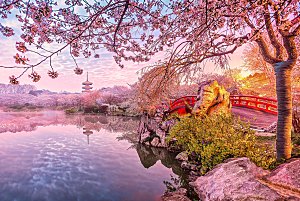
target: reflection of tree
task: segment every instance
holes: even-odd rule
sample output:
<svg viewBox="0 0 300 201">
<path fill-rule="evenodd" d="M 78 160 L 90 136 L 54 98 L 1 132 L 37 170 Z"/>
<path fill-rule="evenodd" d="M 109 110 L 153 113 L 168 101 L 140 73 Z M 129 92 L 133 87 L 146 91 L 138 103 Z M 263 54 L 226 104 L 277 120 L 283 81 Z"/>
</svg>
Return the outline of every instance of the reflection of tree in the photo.
<svg viewBox="0 0 300 201">
<path fill-rule="evenodd" d="M 87 142 L 89 145 L 89 136 L 94 133 L 93 132 L 93 131 L 86 128 L 83 128 L 83 134 L 87 136 Z"/>
<path fill-rule="evenodd" d="M 52 111 L 43 111 L 39 112 L 17 112 L 19 113 L 0 112 L 0 133 L 7 132 L 13 132 L 30 131 L 35 130 L 38 126 L 61 125 L 75 125 L 80 128 L 84 127 L 92 131 L 100 131 L 100 129 L 103 129 L 115 132 L 125 132 L 129 131 L 132 132 L 136 132 L 138 123 L 138 121 L 136 118 L 126 117 L 109 116 L 95 115 L 66 115 L 62 112 Z"/>
<path fill-rule="evenodd" d="M 141 163 L 145 168 L 149 168 L 156 164 L 156 162 L 160 160 L 162 164 L 166 167 L 171 169 L 174 174 L 178 176 L 178 179 L 172 176 L 170 181 L 163 181 L 166 186 L 166 191 L 174 190 L 175 188 L 180 186 L 181 187 L 185 188 L 188 190 L 188 194 L 193 194 L 193 190 L 192 189 L 188 184 L 189 183 L 188 178 L 188 173 L 181 168 L 180 163 L 179 161 L 175 159 L 176 154 L 168 151 L 167 149 L 163 148 L 153 147 L 141 144 L 138 144 L 136 147 L 137 152 L 140 159 Z"/>
<path fill-rule="evenodd" d="M 150 147 L 140 144 L 139 143 L 136 149 L 139 157 L 142 164 L 145 168 L 148 168 L 154 165 L 159 160 L 160 160 L 158 155 L 155 155 L 152 149 L 152 147 Z"/>
<path fill-rule="evenodd" d="M 145 168 L 149 168 L 155 164 L 156 162 L 160 160 L 163 165 L 168 168 L 171 168 L 173 172 L 174 173 L 179 176 L 183 176 L 184 172 L 180 166 L 180 163 L 176 160 L 175 159 L 176 154 L 173 153 L 164 148 L 151 147 L 146 145 L 140 144 L 138 144 L 136 148 L 139 157 L 141 162 Z"/>
</svg>

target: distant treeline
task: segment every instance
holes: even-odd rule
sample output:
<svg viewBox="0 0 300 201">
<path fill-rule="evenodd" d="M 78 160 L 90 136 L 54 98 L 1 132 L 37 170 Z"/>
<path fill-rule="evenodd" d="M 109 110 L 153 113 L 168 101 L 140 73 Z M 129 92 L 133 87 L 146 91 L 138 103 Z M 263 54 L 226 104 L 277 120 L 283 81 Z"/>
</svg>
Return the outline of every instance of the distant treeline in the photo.
<svg viewBox="0 0 300 201">
<path fill-rule="evenodd" d="M 0 84 L 0 94 L 27 94 L 31 91 L 35 91 L 36 89 L 36 87 L 32 85 L 27 84 L 21 85 L 2 84 Z"/>
</svg>

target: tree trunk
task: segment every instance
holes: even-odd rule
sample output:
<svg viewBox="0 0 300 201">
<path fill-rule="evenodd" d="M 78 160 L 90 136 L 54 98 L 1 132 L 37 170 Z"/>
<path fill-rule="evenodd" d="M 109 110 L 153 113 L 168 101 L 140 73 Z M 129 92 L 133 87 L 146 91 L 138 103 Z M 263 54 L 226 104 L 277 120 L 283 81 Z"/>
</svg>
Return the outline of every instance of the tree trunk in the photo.
<svg viewBox="0 0 300 201">
<path fill-rule="evenodd" d="M 274 64 L 276 76 L 276 89 L 278 104 L 278 110 L 277 133 L 276 144 L 277 160 L 292 158 L 291 157 L 291 152 L 292 148 L 291 143 L 292 118 L 292 100 L 291 85 L 291 73 L 294 62 L 286 61 Z"/>
</svg>

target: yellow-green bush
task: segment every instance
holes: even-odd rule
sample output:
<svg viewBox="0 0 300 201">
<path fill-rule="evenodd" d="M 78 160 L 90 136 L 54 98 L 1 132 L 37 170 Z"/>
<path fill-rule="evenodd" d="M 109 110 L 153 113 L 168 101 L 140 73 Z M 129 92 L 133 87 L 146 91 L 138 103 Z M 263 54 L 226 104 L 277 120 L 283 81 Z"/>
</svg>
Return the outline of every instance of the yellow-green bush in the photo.
<svg viewBox="0 0 300 201">
<path fill-rule="evenodd" d="M 244 123 L 230 115 L 220 114 L 216 115 L 201 117 L 193 117 L 195 116 L 181 118 L 179 122 L 171 128 L 169 139 L 176 138 L 176 145 L 187 151 L 196 155 L 196 159 L 202 166 L 203 173 L 209 170 L 218 164 L 229 158 L 240 157 L 247 157 L 249 158 L 258 165 L 264 168 L 269 168 L 275 163 L 275 157 L 274 148 L 268 147 L 264 144 L 259 144 L 256 138 L 254 131 L 251 130 L 249 125 Z"/>
</svg>

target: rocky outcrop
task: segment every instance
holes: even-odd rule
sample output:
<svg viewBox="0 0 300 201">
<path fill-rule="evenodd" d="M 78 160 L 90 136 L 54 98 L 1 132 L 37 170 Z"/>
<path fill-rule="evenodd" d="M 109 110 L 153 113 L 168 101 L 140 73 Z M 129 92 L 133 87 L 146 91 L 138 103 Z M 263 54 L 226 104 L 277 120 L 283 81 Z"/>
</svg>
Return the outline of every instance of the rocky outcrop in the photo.
<svg viewBox="0 0 300 201">
<path fill-rule="evenodd" d="M 274 190 L 263 184 L 258 179 L 262 177 L 270 173 L 269 172 L 258 167 L 247 158 L 239 158 L 237 159 L 231 159 L 223 163 L 218 165 L 212 170 L 205 175 L 197 178 L 196 181 L 190 183 L 194 188 L 200 199 L 206 201 L 231 200 L 264 200 L 268 201 L 283 200 L 282 196 Z"/>
<path fill-rule="evenodd" d="M 141 117 L 138 129 L 139 142 L 143 144 L 144 144 L 156 147 L 168 147 L 168 144 L 166 140 L 166 136 L 168 135 L 170 127 L 174 124 L 174 120 L 169 120 L 162 123 L 161 122 L 161 118 L 159 117 L 152 118 L 146 113 L 141 116 Z"/>
<path fill-rule="evenodd" d="M 230 98 L 230 93 L 226 91 L 224 87 L 219 85 L 217 81 L 207 81 L 200 84 L 198 93 L 197 98 L 198 101 L 196 102 L 192 111 L 192 113 L 198 115 L 202 115 L 204 114 L 209 115 L 215 113 L 226 113 L 230 112 L 231 107 Z"/>
<path fill-rule="evenodd" d="M 140 141 L 143 145 L 144 144 L 156 147 L 162 147 L 166 148 L 168 146 L 166 140 L 166 133 L 161 130 L 155 126 L 146 126 L 146 128 L 145 132 L 141 133 L 140 134 Z"/>
<path fill-rule="evenodd" d="M 269 174 L 264 177 L 265 180 L 269 183 L 273 185 L 281 187 L 290 190 L 294 191 L 300 195 L 300 159 L 294 159 L 286 163 L 285 163 L 279 166 Z"/>
</svg>

